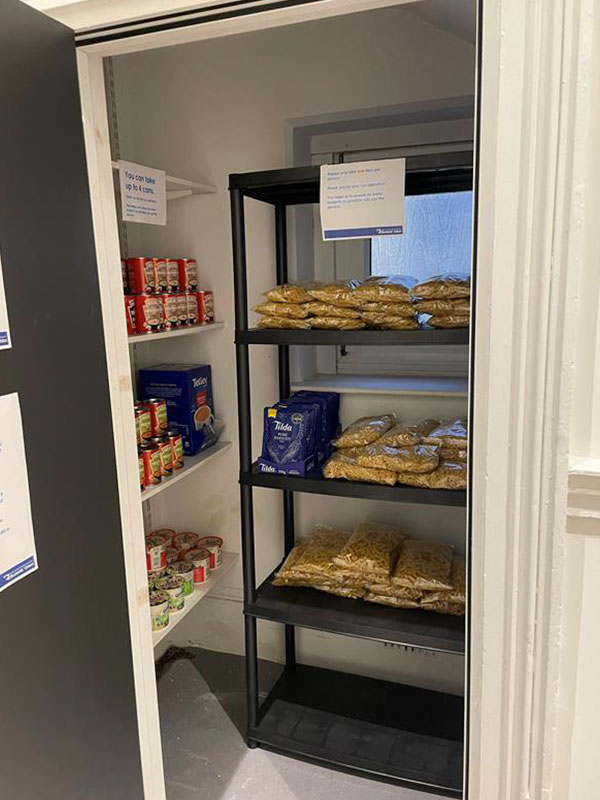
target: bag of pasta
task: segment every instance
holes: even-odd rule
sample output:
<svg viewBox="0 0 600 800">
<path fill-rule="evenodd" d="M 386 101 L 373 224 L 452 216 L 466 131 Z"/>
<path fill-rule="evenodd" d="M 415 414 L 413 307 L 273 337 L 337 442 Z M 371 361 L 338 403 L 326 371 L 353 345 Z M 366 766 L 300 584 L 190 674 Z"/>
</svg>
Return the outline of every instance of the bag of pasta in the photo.
<svg viewBox="0 0 600 800">
<path fill-rule="evenodd" d="M 361 311 L 361 319 L 372 328 L 384 330 L 407 330 L 419 328 L 419 322 L 414 316 L 410 317 L 404 316 L 391 316 L 386 313 Z"/>
<path fill-rule="evenodd" d="M 335 595 L 352 599 L 362 599 L 367 591 L 363 588 L 352 587 L 346 586 L 341 586 L 333 584 L 324 584 L 322 585 L 316 585 L 312 587 L 320 591 L 326 592 Z"/>
<path fill-rule="evenodd" d="M 298 576 L 295 571 L 295 567 L 299 560 L 308 540 L 302 540 L 295 545 L 288 555 L 280 568 L 277 572 L 273 581 L 274 585 L 278 586 L 285 585 L 297 585 Z"/>
<path fill-rule="evenodd" d="M 444 299 L 437 299 L 433 298 L 426 300 L 420 300 L 415 303 L 413 307 L 420 313 L 443 316 L 448 315 L 459 315 L 470 316 L 470 298 Z"/>
<path fill-rule="evenodd" d="M 343 454 L 343 450 L 335 453 L 325 464 L 323 468 L 323 476 L 327 479 L 344 479 L 349 481 L 366 482 L 393 486 L 396 482 L 397 478 L 396 472 L 390 470 L 361 467 L 357 464 L 355 459 Z"/>
<path fill-rule="evenodd" d="M 282 303 L 299 304 L 306 303 L 312 299 L 307 290 L 314 284 L 299 285 L 301 284 L 281 284 L 263 293 L 267 300 L 271 302 Z"/>
<path fill-rule="evenodd" d="M 392 317 L 414 318 L 415 314 L 415 306 L 409 302 L 403 303 L 381 302 L 372 302 L 364 301 L 361 305 L 359 310 L 361 314 L 369 312 L 381 314 Z"/>
<path fill-rule="evenodd" d="M 412 296 L 416 298 L 427 299 L 453 299 L 470 297 L 470 275 L 447 274 L 433 277 L 421 283 L 414 286 L 412 290 Z"/>
<path fill-rule="evenodd" d="M 364 598 L 365 601 L 396 608 L 400 608 L 415 609 L 420 607 L 419 602 L 417 601 L 398 597 L 379 595 L 369 591 Z"/>
<path fill-rule="evenodd" d="M 434 328 L 442 329 L 461 328 L 468 328 L 470 324 L 470 315 L 447 314 L 443 316 L 439 315 L 431 316 L 427 324 Z"/>
<path fill-rule="evenodd" d="M 396 424 L 382 435 L 377 441 L 378 444 L 395 447 L 401 447 L 419 444 L 424 436 L 426 436 L 440 424 L 439 420 L 426 419 L 418 423 L 409 425 L 401 424 Z"/>
<path fill-rule="evenodd" d="M 360 283 L 353 293 L 355 299 L 362 303 L 367 302 L 384 302 L 407 303 L 411 301 L 411 288 L 415 285 L 415 280 L 408 276 L 371 276 Z"/>
<path fill-rule="evenodd" d="M 354 295 L 354 291 L 359 282 L 351 280 L 343 282 L 317 284 L 311 287 L 308 291 L 311 299 L 324 303 L 344 307 L 358 308 L 360 301 Z"/>
<path fill-rule="evenodd" d="M 365 322 L 359 319 L 355 319 L 336 317 L 309 317 L 310 326 L 314 329 L 333 330 L 359 330 L 365 328 Z"/>
<path fill-rule="evenodd" d="M 423 443 L 428 444 L 439 444 L 448 448 L 465 449 L 468 442 L 468 437 L 467 420 L 459 418 L 454 420 L 442 421 L 427 434 L 423 438 Z"/>
<path fill-rule="evenodd" d="M 434 445 L 415 445 L 403 448 L 398 448 L 387 446 L 376 441 L 375 443 L 361 448 L 357 448 L 356 459 L 359 466 L 417 473 L 430 473 L 438 467 L 439 463 L 438 447 Z"/>
<path fill-rule="evenodd" d="M 375 441 L 393 426 L 396 422 L 396 416 L 393 412 L 387 414 L 372 416 L 361 417 L 345 429 L 340 436 L 333 443 L 339 449 L 363 446 L 371 443 Z"/>
<path fill-rule="evenodd" d="M 395 564 L 399 547 L 404 539 L 404 535 L 398 527 L 383 523 L 361 522 L 356 528 L 344 546 L 334 558 L 334 563 L 346 569 L 369 576 L 389 576 Z"/>
<path fill-rule="evenodd" d="M 464 557 L 455 554 L 453 557 L 449 581 L 451 588 L 448 590 L 439 590 L 425 593 L 421 601 L 424 606 L 435 603 L 442 602 L 449 604 L 465 606 L 466 600 L 466 567 Z"/>
<path fill-rule="evenodd" d="M 421 604 L 420 607 L 423 610 L 452 615 L 457 616 L 464 616 L 465 612 L 465 605 L 463 604 L 452 603 L 444 599 L 426 604 L 428 605 Z"/>
<path fill-rule="evenodd" d="M 308 304 L 299 304 L 279 302 L 268 302 L 255 306 L 253 310 L 257 313 L 266 316 L 270 316 L 289 317 L 299 319 L 304 319 L 309 315 Z"/>
<path fill-rule="evenodd" d="M 304 305 L 311 316 L 328 318 L 335 317 L 339 317 L 347 319 L 360 319 L 360 312 L 354 308 L 337 306 L 331 303 L 321 302 L 314 300 Z"/>
<path fill-rule="evenodd" d="M 327 526 L 317 525 L 310 537 L 306 540 L 299 556 L 289 571 L 289 576 L 299 578 L 324 578 L 335 572 L 334 558 L 342 549 L 349 539 L 351 534 Z"/>
<path fill-rule="evenodd" d="M 295 319 L 290 317 L 276 316 L 264 316 L 257 322 L 257 327 L 261 329 L 295 329 L 306 330 L 312 328 L 308 319 Z"/>
<path fill-rule="evenodd" d="M 451 590 L 450 576 L 452 567 L 453 553 L 452 547 L 446 544 L 419 540 L 406 540 L 403 545 L 392 577 L 392 584 L 423 591 L 446 590 Z"/>
<path fill-rule="evenodd" d="M 423 591 L 417 589 L 396 585 L 390 582 L 388 584 L 384 583 L 369 583 L 368 588 L 370 593 L 376 595 L 396 598 L 410 601 L 420 603 L 424 595 Z"/>
<path fill-rule="evenodd" d="M 407 472 L 397 472 L 397 479 L 398 483 L 410 486 L 433 489 L 458 490 L 465 490 L 467 487 L 467 463 L 461 462 L 441 461 L 439 466 L 431 472 L 426 474 L 422 474 Z"/>
</svg>

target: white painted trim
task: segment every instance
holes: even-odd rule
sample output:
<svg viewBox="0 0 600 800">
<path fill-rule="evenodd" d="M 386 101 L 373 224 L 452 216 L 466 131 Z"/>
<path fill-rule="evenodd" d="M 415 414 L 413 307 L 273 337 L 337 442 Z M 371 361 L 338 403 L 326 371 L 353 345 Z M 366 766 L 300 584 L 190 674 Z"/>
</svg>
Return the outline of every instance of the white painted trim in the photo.
<svg viewBox="0 0 600 800">
<path fill-rule="evenodd" d="M 139 489 L 132 388 L 129 352 L 123 306 L 117 219 L 114 194 L 102 59 L 79 52 L 77 56 L 97 259 L 109 384 L 120 505 L 134 679 L 144 793 L 146 800 L 166 800 L 151 627 L 149 613 L 142 508 Z"/>
</svg>

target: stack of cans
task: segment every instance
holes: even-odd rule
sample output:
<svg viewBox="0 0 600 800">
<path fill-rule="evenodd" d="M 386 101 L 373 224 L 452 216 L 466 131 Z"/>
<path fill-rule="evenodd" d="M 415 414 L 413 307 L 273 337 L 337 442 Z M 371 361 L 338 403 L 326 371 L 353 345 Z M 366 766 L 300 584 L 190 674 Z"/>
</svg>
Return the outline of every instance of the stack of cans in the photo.
<svg viewBox="0 0 600 800">
<path fill-rule="evenodd" d="M 166 400 L 159 398 L 152 398 L 141 402 L 136 403 L 134 407 L 138 450 L 139 476 L 141 490 L 160 483 L 163 479 L 172 475 L 174 471 L 183 467 L 184 463 L 183 440 L 182 435 L 169 427 Z"/>
</svg>

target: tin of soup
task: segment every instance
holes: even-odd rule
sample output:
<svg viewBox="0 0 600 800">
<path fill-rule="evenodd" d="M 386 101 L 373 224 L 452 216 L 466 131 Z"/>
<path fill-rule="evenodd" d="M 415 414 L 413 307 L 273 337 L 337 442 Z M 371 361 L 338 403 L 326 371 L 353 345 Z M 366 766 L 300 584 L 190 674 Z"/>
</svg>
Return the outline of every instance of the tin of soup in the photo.
<svg viewBox="0 0 600 800">
<path fill-rule="evenodd" d="M 164 311 L 161 296 L 146 293 L 135 296 L 135 329 L 138 334 L 160 332 L 164 326 Z"/>
<path fill-rule="evenodd" d="M 143 455 L 138 451 L 138 462 L 139 474 L 140 488 L 143 492 L 145 488 L 145 471 Z"/>
<path fill-rule="evenodd" d="M 164 325 L 165 329 L 170 330 L 174 329 L 180 326 L 179 311 L 179 303 L 177 294 L 162 294 L 160 297 L 163 307 L 163 312 L 165 323 Z"/>
<path fill-rule="evenodd" d="M 152 630 L 157 631 L 166 628 L 169 624 L 169 594 L 164 591 L 152 591 L 150 594 L 150 608 L 152 623 Z"/>
<path fill-rule="evenodd" d="M 188 324 L 192 325 L 197 324 L 199 320 L 198 313 L 198 305 L 197 292 L 189 291 L 185 293 L 187 313 Z"/>
<path fill-rule="evenodd" d="M 184 465 L 184 461 L 183 438 L 181 434 L 175 431 L 171 430 L 166 433 L 170 441 L 173 453 L 173 469 L 181 469 Z"/>
<path fill-rule="evenodd" d="M 199 538 L 198 542 L 198 547 L 207 549 L 210 554 L 210 566 L 211 570 L 217 569 L 222 564 L 222 555 L 223 539 L 217 536 L 207 536 Z"/>
<path fill-rule="evenodd" d="M 126 294 L 124 298 L 124 302 L 126 319 L 127 331 L 128 335 L 132 335 L 136 333 L 135 312 L 135 296 Z"/>
<path fill-rule="evenodd" d="M 160 483 L 162 478 L 162 474 L 160 452 L 158 447 L 151 443 L 145 443 L 140 446 L 140 452 L 144 461 L 144 486 L 151 486 Z"/>
<path fill-rule="evenodd" d="M 187 560 L 183 561 L 178 561 L 167 567 L 167 575 L 178 575 L 184 579 L 184 595 L 188 596 L 192 594 L 194 589 L 194 564 Z"/>
<path fill-rule="evenodd" d="M 170 476 L 173 472 L 173 453 L 171 444 L 169 438 L 166 436 L 155 436 L 150 441 L 156 445 L 159 449 L 161 465 L 161 474 L 164 478 Z"/>
<path fill-rule="evenodd" d="M 215 317 L 214 310 L 214 299 L 213 292 L 208 290 L 197 291 L 198 317 L 199 324 L 209 324 L 213 322 Z"/>
<path fill-rule="evenodd" d="M 142 404 L 135 404 L 134 409 L 137 441 L 138 445 L 150 439 L 152 435 L 152 424 L 150 411 Z"/>
<path fill-rule="evenodd" d="M 189 324 L 188 313 L 187 301 L 187 297 L 185 293 L 180 292 L 176 295 L 177 299 L 178 317 L 180 327 L 185 326 Z"/>
<path fill-rule="evenodd" d="M 186 561 L 191 561 L 194 565 L 194 584 L 202 584 L 206 582 L 210 573 L 210 552 L 205 548 L 196 548 L 186 552 Z"/>
<path fill-rule="evenodd" d="M 134 294 L 153 293 L 156 291 L 156 285 L 153 259 L 148 257 L 134 257 L 127 259 L 127 264 L 129 291 Z"/>
<path fill-rule="evenodd" d="M 167 287 L 167 292 L 178 292 L 180 288 L 179 281 L 179 271 L 177 259 L 167 258 L 166 261 Z"/>
<path fill-rule="evenodd" d="M 156 290 L 158 292 L 163 292 L 167 291 L 167 263 L 165 258 L 153 258 L 153 263 L 155 280 Z"/>
<path fill-rule="evenodd" d="M 198 276 L 197 263 L 195 259 L 183 258 L 178 259 L 179 277 L 179 286 L 182 291 L 196 291 L 198 284 Z"/>
<path fill-rule="evenodd" d="M 184 585 L 184 579 L 178 575 L 168 575 L 155 581 L 156 588 L 160 591 L 164 591 L 168 593 L 169 597 L 169 609 L 170 613 L 175 613 L 182 610 L 185 604 Z"/>
<path fill-rule="evenodd" d="M 168 422 L 167 405 L 166 400 L 159 398 L 150 398 L 142 402 L 151 414 L 151 428 L 152 436 L 162 436 L 168 428 Z"/>
</svg>

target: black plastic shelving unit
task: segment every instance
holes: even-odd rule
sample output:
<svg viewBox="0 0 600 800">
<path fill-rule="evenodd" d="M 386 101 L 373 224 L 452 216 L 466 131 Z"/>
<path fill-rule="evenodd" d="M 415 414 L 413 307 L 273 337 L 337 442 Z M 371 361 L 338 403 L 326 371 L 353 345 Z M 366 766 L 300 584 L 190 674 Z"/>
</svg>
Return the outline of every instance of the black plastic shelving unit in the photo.
<svg viewBox="0 0 600 800">
<path fill-rule="evenodd" d="M 250 345 L 274 345 L 278 346 L 279 398 L 290 395 L 290 345 L 419 345 L 468 344 L 468 330 L 368 331 L 249 330 L 244 202 L 247 197 L 275 206 L 276 283 L 288 281 L 287 248 L 287 206 L 319 201 L 319 167 L 309 167 L 230 175 L 236 326 L 235 332 L 240 461 L 240 482 L 248 722 L 247 743 L 252 747 L 259 745 L 314 762 L 451 797 L 462 796 L 464 702 L 462 697 L 295 663 L 295 626 L 461 655 L 465 652 L 465 618 L 378 606 L 305 589 L 274 587 L 273 574 L 256 587 L 253 487 L 273 488 L 282 492 L 284 554 L 294 548 L 294 492 L 303 492 L 431 505 L 466 506 L 466 492 L 379 485 L 261 473 L 253 466 L 251 448 L 251 396 L 249 352 Z M 257 618 L 283 623 L 285 632 L 285 666 L 282 675 L 261 706 L 259 702 L 258 681 Z M 473 178 L 461 168 L 444 173 L 446 191 L 463 189 Z M 417 180 L 407 173 L 407 193 L 428 192 L 427 177 Z"/>
</svg>

